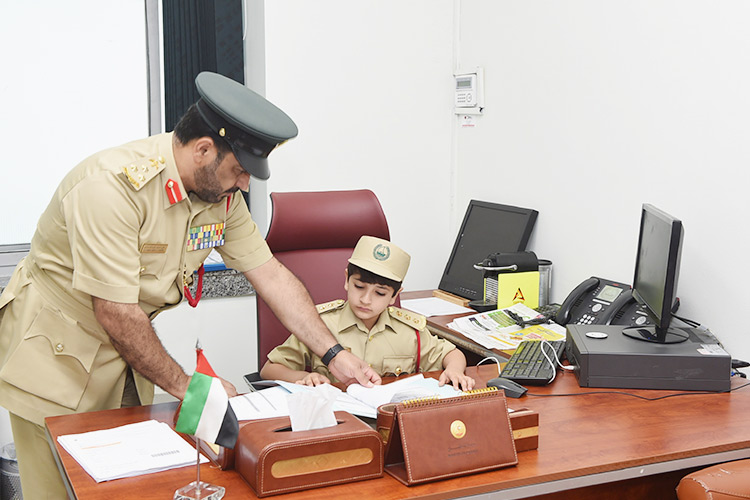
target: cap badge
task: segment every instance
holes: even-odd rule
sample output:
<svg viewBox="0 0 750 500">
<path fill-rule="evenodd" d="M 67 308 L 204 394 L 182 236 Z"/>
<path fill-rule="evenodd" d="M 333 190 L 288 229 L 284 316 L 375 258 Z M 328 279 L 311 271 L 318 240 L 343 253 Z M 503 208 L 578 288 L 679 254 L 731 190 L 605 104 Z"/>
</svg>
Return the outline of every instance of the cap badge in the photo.
<svg viewBox="0 0 750 500">
<path fill-rule="evenodd" d="M 373 256 L 376 260 L 383 261 L 387 260 L 390 256 L 390 247 L 380 244 L 378 244 L 373 251 Z"/>
<path fill-rule="evenodd" d="M 221 128 L 220 128 L 218 132 L 219 136 L 224 137 L 225 137 L 226 133 L 225 128 L 223 127 Z"/>
</svg>

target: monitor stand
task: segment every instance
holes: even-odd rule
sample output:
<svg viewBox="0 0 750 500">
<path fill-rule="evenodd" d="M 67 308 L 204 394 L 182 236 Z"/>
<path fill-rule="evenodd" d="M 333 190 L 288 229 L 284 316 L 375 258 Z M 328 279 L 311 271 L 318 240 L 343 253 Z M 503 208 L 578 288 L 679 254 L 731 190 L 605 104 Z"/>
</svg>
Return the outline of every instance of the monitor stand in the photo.
<svg viewBox="0 0 750 500">
<path fill-rule="evenodd" d="M 633 327 L 627 327 L 622 330 L 623 335 L 639 340 L 648 342 L 664 344 L 674 344 L 686 341 L 689 337 L 689 333 L 685 330 L 679 328 L 671 327 L 663 329 L 654 326 L 640 327 L 635 326 Z"/>
</svg>

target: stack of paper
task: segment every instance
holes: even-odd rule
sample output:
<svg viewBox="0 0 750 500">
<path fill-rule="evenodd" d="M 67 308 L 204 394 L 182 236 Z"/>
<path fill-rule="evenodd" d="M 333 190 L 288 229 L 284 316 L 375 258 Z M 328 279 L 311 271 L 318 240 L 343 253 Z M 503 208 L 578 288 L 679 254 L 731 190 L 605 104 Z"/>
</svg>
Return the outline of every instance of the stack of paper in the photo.
<svg viewBox="0 0 750 500">
<path fill-rule="evenodd" d="M 154 420 L 150 420 L 114 428 L 84 433 L 59 436 L 58 441 L 63 447 L 82 467 L 97 482 L 152 473 L 179 467 L 197 464 L 197 451 L 165 423 Z M 201 455 L 201 463 L 206 462 L 206 458 Z"/>
<path fill-rule="evenodd" d="M 558 340 L 565 339 L 566 332 L 565 328 L 553 322 L 549 323 L 529 326 L 523 328 L 515 323 L 505 311 L 511 311 L 525 320 L 535 319 L 540 316 L 538 312 L 518 302 L 510 307 L 457 318 L 448 326 L 481 345 L 490 349 L 515 349 L 522 340 Z"/>
<path fill-rule="evenodd" d="M 348 386 L 346 392 L 330 386 L 339 392 L 334 407 L 334 411 L 343 411 L 363 417 L 377 418 L 377 407 L 382 404 L 416 398 L 436 396 L 441 398 L 460 395 L 462 392 L 455 389 L 450 385 L 439 386 L 438 381 L 419 374 L 407 377 L 391 383 L 367 388 L 358 384 Z M 275 381 L 279 386 L 231 398 L 230 403 L 239 421 L 290 415 L 285 397 L 293 392 L 314 391 L 313 387 L 281 381 Z"/>
<path fill-rule="evenodd" d="M 413 399 L 432 397 L 444 398 L 461 395 L 462 391 L 457 390 L 451 385 L 439 386 L 438 380 L 431 378 L 425 378 L 421 373 L 391 383 L 368 388 L 357 384 L 353 384 L 347 387 L 347 393 L 355 399 L 376 410 L 378 406 L 391 402 L 398 402 Z"/>
<path fill-rule="evenodd" d="M 231 398 L 230 402 L 238 420 L 250 420 L 283 416 L 289 416 L 289 412 L 286 397 L 292 393 L 305 392 L 314 392 L 316 388 L 283 381 L 275 381 L 279 386 L 249 393 Z M 374 409 L 355 399 L 334 386 L 329 386 L 338 392 L 336 401 L 333 408 L 334 411 L 343 411 L 360 416 L 375 418 L 377 413 Z"/>
</svg>

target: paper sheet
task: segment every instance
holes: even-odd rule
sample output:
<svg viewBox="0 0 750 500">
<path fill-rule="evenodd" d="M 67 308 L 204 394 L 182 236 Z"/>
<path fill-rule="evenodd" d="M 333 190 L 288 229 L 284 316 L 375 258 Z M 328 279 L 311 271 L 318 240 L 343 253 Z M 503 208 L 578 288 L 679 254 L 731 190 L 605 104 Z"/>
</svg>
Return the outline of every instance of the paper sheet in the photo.
<svg viewBox="0 0 750 500">
<path fill-rule="evenodd" d="M 452 385 L 439 386 L 438 380 L 430 378 L 425 378 L 421 373 L 391 383 L 368 388 L 358 384 L 352 384 L 347 387 L 347 394 L 376 410 L 378 406 L 387 403 L 425 397 L 436 396 L 440 398 L 451 397 L 461 395 L 462 391 L 454 389 Z"/>
<path fill-rule="evenodd" d="M 99 482 L 151 473 L 196 464 L 197 458 L 197 451 L 177 433 L 165 423 L 154 420 L 149 420 L 114 428 L 83 433 L 59 436 L 58 441 L 95 481 Z M 208 461 L 202 454 L 201 463 Z"/>
<path fill-rule="evenodd" d="M 238 420 L 249 420 L 282 416 L 290 416 L 286 398 L 290 394 L 300 392 L 310 392 L 314 388 L 298 384 L 277 380 L 278 386 L 230 398 L 230 402 Z M 333 408 L 334 411 L 345 411 L 355 415 L 372 418 L 376 418 L 376 410 L 357 400 L 334 386 L 330 386 L 338 392 Z"/>
<path fill-rule="evenodd" d="M 475 311 L 473 309 L 467 308 L 436 297 L 401 300 L 401 307 L 428 317 L 439 315 L 449 315 L 470 313 Z"/>
</svg>

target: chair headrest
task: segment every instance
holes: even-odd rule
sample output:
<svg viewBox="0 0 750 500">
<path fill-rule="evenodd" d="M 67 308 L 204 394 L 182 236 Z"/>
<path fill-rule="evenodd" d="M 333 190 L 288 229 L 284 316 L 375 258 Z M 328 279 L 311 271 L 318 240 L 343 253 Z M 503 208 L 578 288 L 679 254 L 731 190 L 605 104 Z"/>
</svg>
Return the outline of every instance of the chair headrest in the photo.
<svg viewBox="0 0 750 500">
<path fill-rule="evenodd" d="M 362 234 L 386 239 L 390 239 L 387 221 L 379 201 L 371 190 L 364 190 L 271 193 L 272 213 L 268 234 L 266 240 L 272 252 L 276 253 L 295 250 L 333 248 L 354 248 Z"/>
</svg>

